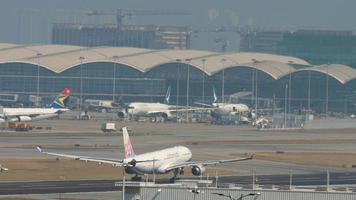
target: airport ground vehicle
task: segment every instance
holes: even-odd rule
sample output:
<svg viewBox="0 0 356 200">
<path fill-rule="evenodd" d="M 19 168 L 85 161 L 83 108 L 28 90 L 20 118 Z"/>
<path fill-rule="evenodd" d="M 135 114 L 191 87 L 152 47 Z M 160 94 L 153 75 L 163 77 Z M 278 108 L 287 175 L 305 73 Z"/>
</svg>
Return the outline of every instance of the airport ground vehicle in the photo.
<svg viewBox="0 0 356 200">
<path fill-rule="evenodd" d="M 116 131 L 116 124 L 111 122 L 112 123 L 108 122 L 105 122 L 107 123 L 103 123 L 101 126 L 101 130 L 104 132 L 112 132 Z"/>
</svg>

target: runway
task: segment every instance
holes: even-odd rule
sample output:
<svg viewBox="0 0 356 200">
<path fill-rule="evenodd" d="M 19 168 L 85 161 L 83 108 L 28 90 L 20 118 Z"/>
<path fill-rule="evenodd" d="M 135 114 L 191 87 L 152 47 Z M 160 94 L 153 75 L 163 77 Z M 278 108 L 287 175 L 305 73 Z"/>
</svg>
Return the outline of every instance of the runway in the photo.
<svg viewBox="0 0 356 200">
<path fill-rule="evenodd" d="M 121 182 L 121 180 L 79 180 L 73 181 L 65 180 L 63 181 L 49 181 L 27 182 L 4 182 L 0 183 L 0 195 L 30 194 L 62 193 L 85 192 L 94 192 L 117 191 L 122 189 L 119 187 L 115 187 L 115 182 Z M 326 185 L 326 174 L 300 174 L 296 175 L 293 175 L 292 184 L 296 186 Z M 256 176 L 256 184 L 263 185 L 289 185 L 290 175 L 286 174 L 287 175 L 262 175 Z M 330 185 L 339 185 L 356 184 L 356 173 L 330 173 Z M 252 176 L 223 176 L 218 178 L 218 183 L 231 183 L 244 185 L 248 185 L 252 184 Z M 158 180 L 157 183 L 167 183 L 167 180 Z M 215 176 L 210 178 L 214 180 Z"/>
</svg>

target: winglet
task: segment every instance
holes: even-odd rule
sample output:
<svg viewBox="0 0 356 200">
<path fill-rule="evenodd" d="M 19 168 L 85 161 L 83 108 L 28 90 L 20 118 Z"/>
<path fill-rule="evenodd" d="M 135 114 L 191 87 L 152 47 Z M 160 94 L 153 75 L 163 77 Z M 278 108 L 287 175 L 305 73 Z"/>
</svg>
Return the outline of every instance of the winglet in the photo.
<svg viewBox="0 0 356 200">
<path fill-rule="evenodd" d="M 43 150 L 41 146 L 36 146 L 36 149 L 41 153 L 43 153 Z"/>
</svg>

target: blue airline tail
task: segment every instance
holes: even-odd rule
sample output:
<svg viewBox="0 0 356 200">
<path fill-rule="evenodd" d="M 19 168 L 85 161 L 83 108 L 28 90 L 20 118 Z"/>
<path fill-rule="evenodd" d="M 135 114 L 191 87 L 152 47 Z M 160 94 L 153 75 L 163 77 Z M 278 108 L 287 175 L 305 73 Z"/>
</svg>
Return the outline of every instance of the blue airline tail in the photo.
<svg viewBox="0 0 356 200">
<path fill-rule="evenodd" d="M 165 99 L 165 103 L 169 104 L 170 98 L 171 87 L 169 86 L 166 93 Z"/>
</svg>

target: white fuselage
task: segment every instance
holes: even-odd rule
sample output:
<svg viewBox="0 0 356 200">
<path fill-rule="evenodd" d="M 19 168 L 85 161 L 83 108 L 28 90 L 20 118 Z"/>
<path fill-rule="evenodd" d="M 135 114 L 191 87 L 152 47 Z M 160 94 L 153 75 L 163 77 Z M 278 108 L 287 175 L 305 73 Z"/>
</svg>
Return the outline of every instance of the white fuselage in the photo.
<svg viewBox="0 0 356 200">
<path fill-rule="evenodd" d="M 106 108 L 111 109 L 116 108 L 112 105 L 114 105 L 113 101 L 107 100 L 102 100 L 86 99 L 84 103 L 88 106 L 95 108 Z"/>
<path fill-rule="evenodd" d="M 17 116 L 22 115 L 26 116 L 33 115 L 50 114 L 54 114 L 56 113 L 68 111 L 68 109 L 64 109 L 46 108 L 3 108 L 3 111 L 4 115 L 9 116 Z"/>
<path fill-rule="evenodd" d="M 70 109 L 62 108 L 64 109 L 48 108 L 3 108 L 2 111 L 1 115 L 10 119 L 10 121 L 15 121 L 11 119 L 14 119 L 20 117 L 26 117 L 26 121 L 30 121 L 44 119 L 52 118 L 56 116 L 60 113 L 68 111 Z M 22 120 L 17 120 L 20 121 Z"/>
<path fill-rule="evenodd" d="M 129 162 L 133 160 L 133 159 L 137 161 L 136 165 L 132 167 L 128 167 L 127 169 L 130 173 L 143 174 L 151 174 L 154 172 L 158 174 L 163 174 L 168 172 L 166 169 L 170 166 L 175 165 L 186 162 L 191 160 L 192 156 L 191 151 L 187 147 L 181 146 L 177 146 L 175 147 L 169 148 L 157 151 L 141 154 L 130 158 L 126 158 L 123 162 Z M 146 162 L 139 162 L 144 161 Z"/>
<path fill-rule="evenodd" d="M 128 106 L 128 114 L 132 115 L 141 116 L 146 116 L 150 115 L 151 112 L 157 112 L 162 111 L 162 113 L 167 113 L 168 116 L 169 114 L 169 110 L 172 109 L 172 106 L 167 104 L 157 103 L 149 103 L 133 102 L 135 103 L 130 103 Z"/>
<path fill-rule="evenodd" d="M 213 105 L 217 113 L 221 115 L 233 115 L 245 113 L 249 111 L 249 107 L 245 104 L 235 104 L 217 103 L 213 103 Z"/>
</svg>

